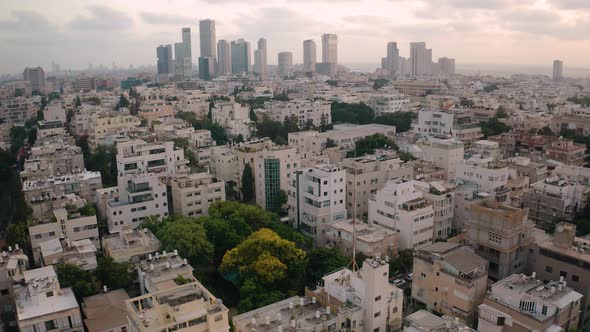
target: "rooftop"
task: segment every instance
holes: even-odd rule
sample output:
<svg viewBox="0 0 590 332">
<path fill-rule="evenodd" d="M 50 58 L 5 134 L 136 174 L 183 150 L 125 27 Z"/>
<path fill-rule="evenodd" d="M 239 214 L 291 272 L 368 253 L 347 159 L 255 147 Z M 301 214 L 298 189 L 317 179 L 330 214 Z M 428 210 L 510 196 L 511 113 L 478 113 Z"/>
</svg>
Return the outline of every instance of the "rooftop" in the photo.
<svg viewBox="0 0 590 332">
<path fill-rule="evenodd" d="M 448 316 L 444 316 L 440 317 L 426 310 L 420 310 L 410 315 L 405 318 L 404 331 L 421 331 L 428 332 L 432 331 L 441 332 L 446 331 L 450 332 L 455 331 L 475 332 L 476 331 Z"/>
<path fill-rule="evenodd" d="M 122 289 L 118 289 L 84 298 L 82 308 L 86 318 L 84 322 L 87 328 L 91 332 L 96 332 L 108 330 L 121 326 L 127 325 L 127 313 L 125 303 L 129 298 L 126 292 Z"/>
</svg>

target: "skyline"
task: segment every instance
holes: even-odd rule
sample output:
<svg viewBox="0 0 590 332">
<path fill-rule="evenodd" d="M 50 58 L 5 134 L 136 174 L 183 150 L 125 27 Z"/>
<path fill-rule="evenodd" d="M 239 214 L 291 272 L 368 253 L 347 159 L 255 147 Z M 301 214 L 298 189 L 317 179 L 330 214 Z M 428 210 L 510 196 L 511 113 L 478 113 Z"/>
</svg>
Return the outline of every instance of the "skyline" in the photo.
<svg viewBox="0 0 590 332">
<path fill-rule="evenodd" d="M 402 57 L 410 56 L 409 42 L 425 41 L 433 50 L 433 59 L 444 56 L 456 58 L 458 63 L 508 65 L 526 64 L 551 67 L 553 59 L 564 60 L 564 68 L 590 68 L 584 56 L 590 53 L 590 36 L 584 31 L 590 31 L 590 3 L 579 0 L 529 0 L 523 1 L 501 0 L 486 1 L 446 0 L 439 6 L 433 7 L 434 0 L 407 1 L 403 0 L 359 1 L 258 0 L 251 4 L 236 0 L 206 1 L 171 0 L 164 4 L 155 1 L 125 3 L 119 3 L 113 0 L 98 2 L 89 0 L 72 3 L 62 0 L 52 1 L 51 5 L 32 0 L 20 1 L 9 0 L 3 2 L 0 17 L 0 40 L 3 44 L 5 58 L 0 67 L 0 73 L 17 73 L 27 66 L 48 66 L 53 60 L 64 68 L 80 69 L 87 68 L 88 63 L 109 65 L 114 61 L 122 68 L 130 65 L 155 64 L 154 49 L 159 44 L 173 44 L 181 40 L 181 29 L 188 26 L 192 31 L 192 62 L 197 63 L 200 41 L 197 32 L 200 19 L 216 20 L 216 39 L 235 40 L 241 37 L 252 44 L 262 37 L 268 40 L 268 62 L 275 66 L 278 52 L 293 52 L 293 63 L 301 64 L 303 59 L 303 40 L 313 39 L 319 47 L 322 33 L 338 34 L 338 62 L 343 64 L 352 63 L 377 64 L 387 51 L 387 42 L 396 41 Z"/>
</svg>

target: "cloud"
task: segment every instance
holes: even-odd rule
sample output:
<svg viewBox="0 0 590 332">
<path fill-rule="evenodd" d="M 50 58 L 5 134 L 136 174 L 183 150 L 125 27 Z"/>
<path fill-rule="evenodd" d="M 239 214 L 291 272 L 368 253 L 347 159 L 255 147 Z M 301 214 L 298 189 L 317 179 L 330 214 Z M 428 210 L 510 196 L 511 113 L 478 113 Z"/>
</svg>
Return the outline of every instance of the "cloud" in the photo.
<svg viewBox="0 0 590 332">
<path fill-rule="evenodd" d="M 95 6 L 86 7 L 90 14 L 91 15 L 80 15 L 69 22 L 68 27 L 75 31 L 95 31 L 116 30 L 130 28 L 134 23 L 132 18 L 124 12 L 115 10 L 111 8 L 103 6 Z"/>
<path fill-rule="evenodd" d="M 537 36 L 547 36 L 564 40 L 590 40 L 590 36 L 587 31 L 590 31 L 590 18 L 580 18 L 565 20 L 555 11 L 530 8 L 520 8 L 517 9 L 499 12 L 497 13 L 498 24 L 503 28 L 510 31 L 531 34 Z"/>
<path fill-rule="evenodd" d="M 586 0 L 549 0 L 548 2 L 549 4 L 559 8 L 566 9 L 590 9 L 590 1 Z"/>
<path fill-rule="evenodd" d="M 0 32 L 19 32 L 50 29 L 54 30 L 54 28 L 45 17 L 38 13 L 34 11 L 12 11 L 12 18 L 8 20 L 4 20 L 0 21 Z"/>
<path fill-rule="evenodd" d="M 186 25 L 198 23 L 197 19 L 185 16 L 173 14 L 166 14 L 150 12 L 141 12 L 140 16 L 142 21 L 150 24 L 179 25 Z"/>
</svg>

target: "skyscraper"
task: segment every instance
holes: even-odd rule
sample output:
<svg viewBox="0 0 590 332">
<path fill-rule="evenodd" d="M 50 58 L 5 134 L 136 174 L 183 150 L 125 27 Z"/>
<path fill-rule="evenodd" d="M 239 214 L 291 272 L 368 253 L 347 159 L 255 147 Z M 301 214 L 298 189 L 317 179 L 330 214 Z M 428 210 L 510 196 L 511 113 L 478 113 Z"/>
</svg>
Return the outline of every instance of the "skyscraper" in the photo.
<svg viewBox="0 0 590 332">
<path fill-rule="evenodd" d="M 278 55 L 278 62 L 279 76 L 282 77 L 289 76 L 291 75 L 292 65 L 292 53 L 290 52 L 279 52 Z"/>
<path fill-rule="evenodd" d="M 198 60 L 199 72 L 199 78 L 203 80 L 211 80 L 213 72 L 215 66 L 212 60 L 212 58 L 208 57 L 204 57 L 200 56 Z"/>
<path fill-rule="evenodd" d="M 316 68 L 316 45 L 315 41 L 311 40 L 305 40 L 303 43 L 303 48 L 304 52 L 303 57 L 303 67 L 305 73 L 311 73 L 315 72 Z"/>
<path fill-rule="evenodd" d="M 230 43 L 226 40 L 219 40 L 217 43 L 217 51 L 219 59 L 218 62 L 218 71 L 219 75 L 226 75 L 230 74 L 232 70 L 231 59 L 231 54 Z"/>
<path fill-rule="evenodd" d="M 266 75 L 267 71 L 267 40 L 264 38 L 260 38 L 258 41 L 258 48 L 254 54 L 254 71 L 258 73 L 258 74 L 262 76 Z"/>
<path fill-rule="evenodd" d="M 454 75 L 455 73 L 455 59 L 451 58 L 444 57 L 438 59 L 438 64 L 440 72 L 441 73 L 447 75 Z"/>
<path fill-rule="evenodd" d="M 411 74 L 412 76 L 423 75 L 431 75 L 432 57 L 432 49 L 426 49 L 426 42 L 411 42 L 410 45 Z"/>
<path fill-rule="evenodd" d="M 36 91 L 44 93 L 45 87 L 45 74 L 43 68 L 39 66 L 40 67 L 30 68 L 28 67 L 24 69 L 23 75 L 23 79 L 30 82 L 32 91 Z"/>
<path fill-rule="evenodd" d="M 554 60 L 553 63 L 553 80 L 561 80 L 563 77 L 563 61 L 559 60 Z"/>
<path fill-rule="evenodd" d="M 250 72 L 251 62 L 251 50 L 250 43 L 243 39 L 239 39 L 231 42 L 231 65 L 233 74 L 246 74 Z"/>
<path fill-rule="evenodd" d="M 168 44 L 169 45 L 159 45 L 157 48 L 157 71 L 158 75 L 168 75 L 173 74 L 173 56 L 172 45 Z"/>
<path fill-rule="evenodd" d="M 389 42 L 387 45 L 387 52 L 386 69 L 390 71 L 390 73 L 397 73 L 399 68 L 399 50 L 396 42 Z"/>
<path fill-rule="evenodd" d="M 322 62 L 325 63 L 337 64 L 337 54 L 338 42 L 337 35 L 333 34 L 323 34 L 322 37 Z"/>
<path fill-rule="evenodd" d="M 174 46 L 174 66 L 175 74 L 179 80 L 183 80 L 184 78 L 184 67 L 185 51 L 185 47 L 184 43 L 180 42 L 181 43 L 175 43 Z"/>
<path fill-rule="evenodd" d="M 209 65 L 215 64 L 217 59 L 216 54 L 216 38 L 215 21 L 213 20 L 207 19 L 199 21 L 200 35 L 200 57 L 209 57 L 212 62 L 209 62 Z M 215 73 L 211 73 L 212 76 Z M 198 69 L 201 71 L 201 68 Z M 201 61 L 198 62 L 201 63 Z"/>
<path fill-rule="evenodd" d="M 192 51 L 191 32 L 191 28 L 182 28 L 182 42 L 184 46 L 184 51 L 183 70 L 184 78 L 191 78 L 192 74 Z"/>
</svg>

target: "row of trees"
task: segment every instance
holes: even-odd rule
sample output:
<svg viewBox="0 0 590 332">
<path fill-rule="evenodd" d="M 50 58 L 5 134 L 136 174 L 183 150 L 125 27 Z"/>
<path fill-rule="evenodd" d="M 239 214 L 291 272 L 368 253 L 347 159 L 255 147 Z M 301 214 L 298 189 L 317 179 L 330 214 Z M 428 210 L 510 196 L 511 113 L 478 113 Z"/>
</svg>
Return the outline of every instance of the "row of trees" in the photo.
<svg viewBox="0 0 590 332">
<path fill-rule="evenodd" d="M 401 151 L 397 145 L 389 138 L 382 134 L 374 134 L 364 138 L 355 142 L 355 149 L 347 152 L 347 157 L 360 157 L 366 155 L 375 154 L 375 149 L 386 148 L 390 148 L 394 149 L 401 160 L 406 161 L 417 159 L 414 156 L 407 152 Z"/>
<path fill-rule="evenodd" d="M 197 277 L 218 296 L 222 297 L 228 306 L 236 306 L 240 312 L 251 310 L 284 298 L 292 294 L 300 293 L 306 285 L 312 286 L 326 273 L 348 264 L 348 259 L 333 249 L 313 249 L 311 239 L 288 226 L 280 223 L 278 215 L 252 205 L 231 201 L 217 202 L 210 206 L 208 216 L 196 218 L 172 216 L 160 222 L 150 218 L 145 224 L 160 240 L 164 250 L 178 250 L 180 255 L 187 258 L 196 270 Z"/>
<path fill-rule="evenodd" d="M 374 111 L 364 103 L 356 104 L 333 102 L 331 108 L 332 123 L 343 123 L 366 124 L 374 123 L 395 126 L 398 133 L 405 132 L 410 130 L 412 121 L 418 116 L 415 112 L 404 112 L 386 113 L 376 117 Z"/>
</svg>

